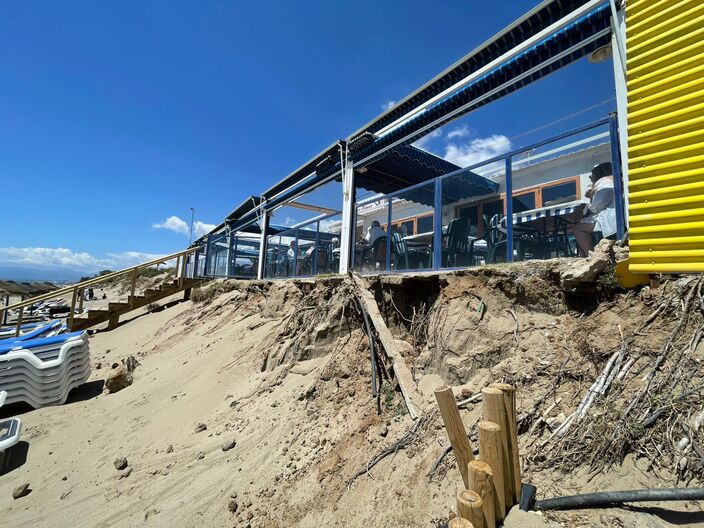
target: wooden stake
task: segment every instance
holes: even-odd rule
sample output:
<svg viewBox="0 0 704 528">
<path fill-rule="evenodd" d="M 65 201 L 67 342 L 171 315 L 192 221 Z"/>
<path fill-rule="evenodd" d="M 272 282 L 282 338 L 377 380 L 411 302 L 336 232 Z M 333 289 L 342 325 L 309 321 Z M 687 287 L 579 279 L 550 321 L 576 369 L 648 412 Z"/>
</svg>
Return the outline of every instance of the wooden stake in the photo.
<svg viewBox="0 0 704 528">
<path fill-rule="evenodd" d="M 483 506 L 483 501 L 479 494 L 470 490 L 463 490 L 458 492 L 457 497 L 457 506 L 460 517 L 469 520 L 475 528 L 488 528 L 485 525 L 482 504 Z M 493 525 L 491 528 L 496 528 Z"/>
<path fill-rule="evenodd" d="M 505 486 L 505 472 L 502 455 L 503 451 L 501 437 L 501 428 L 497 423 L 486 421 L 482 421 L 478 423 L 479 435 L 479 447 L 481 460 L 487 463 L 490 467 L 492 471 L 498 506 L 495 510 L 495 517 L 497 521 L 502 521 L 505 517 L 506 513 Z"/>
<path fill-rule="evenodd" d="M 510 430 L 508 414 L 506 407 L 504 403 L 503 393 L 500 389 L 493 387 L 487 387 L 482 390 L 483 413 L 483 419 L 498 424 L 502 430 L 500 436 L 502 452 L 502 462 L 504 466 L 503 474 L 504 478 L 504 498 L 507 509 L 513 505 L 514 489 L 513 466 L 512 468 L 509 441 L 508 439 Z"/>
<path fill-rule="evenodd" d="M 513 487 L 513 505 L 517 504 L 520 499 L 521 481 L 521 477 L 517 428 L 516 393 L 515 388 L 509 384 L 501 383 L 492 385 L 503 392 L 503 398 L 508 417 L 508 438 L 510 461 L 512 467 Z"/>
<path fill-rule="evenodd" d="M 474 525 L 469 521 L 460 517 L 456 517 L 451 519 L 448 524 L 448 528 L 474 528 Z"/>
<path fill-rule="evenodd" d="M 498 509 L 497 496 L 493 479 L 493 473 L 490 466 L 485 462 L 476 459 L 468 464 L 469 489 L 477 493 L 482 499 L 482 506 L 485 524 L 487 528 L 496 528 L 496 522 L 495 511 Z"/>
<path fill-rule="evenodd" d="M 443 420 L 465 487 L 468 488 L 467 468 L 467 464 L 474 459 L 472 449 L 452 391 L 450 387 L 444 386 L 435 390 L 435 394 L 439 410 Z"/>
</svg>

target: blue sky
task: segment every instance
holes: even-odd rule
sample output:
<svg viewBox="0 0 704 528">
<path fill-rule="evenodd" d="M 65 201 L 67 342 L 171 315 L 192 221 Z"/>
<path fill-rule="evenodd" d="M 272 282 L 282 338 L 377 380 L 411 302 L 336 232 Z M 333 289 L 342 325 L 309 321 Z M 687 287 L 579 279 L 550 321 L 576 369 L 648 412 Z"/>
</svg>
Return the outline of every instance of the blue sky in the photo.
<svg viewBox="0 0 704 528">
<path fill-rule="evenodd" d="M 147 255 L 169 253 L 187 245 L 191 206 L 202 224 L 215 224 L 245 197 L 265 189 L 338 138 L 348 135 L 380 112 L 386 103 L 397 101 L 534 6 L 538 0 L 497 2 L 360 1 L 356 2 L 187 2 L 156 1 L 77 2 L 19 1 L 4 3 L 0 20 L 0 173 L 5 223 L 0 233 L 0 274 L 3 267 L 84 270 L 127 265 Z M 602 116 L 614 105 L 611 63 L 593 65 L 583 60 L 550 78 L 447 126 L 444 135 L 427 140 L 423 146 L 443 156 L 451 139 L 462 152 L 495 147 L 492 137 L 516 147 L 538 137 L 511 137 L 604 100 L 605 104 L 572 120 L 582 122 Z M 447 138 L 447 131 L 465 129 L 466 135 Z M 540 134 L 554 133 L 569 126 L 566 122 Z"/>
</svg>

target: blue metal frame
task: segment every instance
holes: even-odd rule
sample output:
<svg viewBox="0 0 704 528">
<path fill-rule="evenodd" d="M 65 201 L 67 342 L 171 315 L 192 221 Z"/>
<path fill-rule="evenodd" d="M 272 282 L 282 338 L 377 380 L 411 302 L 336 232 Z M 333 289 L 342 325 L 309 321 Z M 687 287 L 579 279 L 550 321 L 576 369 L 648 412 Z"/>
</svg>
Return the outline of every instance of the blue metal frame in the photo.
<svg viewBox="0 0 704 528">
<path fill-rule="evenodd" d="M 392 210 L 392 196 L 387 199 L 388 210 L 387 211 L 387 231 L 386 240 L 385 271 L 390 271 L 391 249 L 391 232 Z"/>
<path fill-rule="evenodd" d="M 436 177 L 434 189 L 435 193 L 434 200 L 434 213 L 433 224 L 434 228 L 433 237 L 433 264 L 432 269 L 439 270 L 442 264 L 442 179 Z"/>
<path fill-rule="evenodd" d="M 319 246 L 319 237 L 320 221 L 316 221 L 316 231 L 315 244 L 313 254 L 313 262 L 311 267 L 313 276 L 317 275 L 317 266 Z"/>
<path fill-rule="evenodd" d="M 506 262 L 513 262 L 514 258 L 513 251 L 514 244 L 513 235 L 513 205 L 512 201 L 513 195 L 512 168 L 512 157 L 508 155 L 505 162 L 506 206 L 506 235 L 507 239 L 506 250 Z"/>
<path fill-rule="evenodd" d="M 611 113 L 609 120 L 610 142 L 613 174 L 617 230 L 617 236 L 618 240 L 624 240 L 625 234 L 624 201 L 620 150 L 619 146 L 618 125 L 617 117 L 616 113 Z"/>
</svg>

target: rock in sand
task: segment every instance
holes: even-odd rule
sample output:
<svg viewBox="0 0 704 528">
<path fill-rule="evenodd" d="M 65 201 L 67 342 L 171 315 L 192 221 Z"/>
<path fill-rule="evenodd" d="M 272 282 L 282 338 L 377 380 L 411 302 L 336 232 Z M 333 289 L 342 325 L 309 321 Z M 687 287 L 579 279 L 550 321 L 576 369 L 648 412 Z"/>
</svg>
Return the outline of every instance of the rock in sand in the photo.
<svg viewBox="0 0 704 528">
<path fill-rule="evenodd" d="M 109 373 L 105 381 L 105 387 L 109 393 L 115 393 L 131 385 L 133 381 L 132 373 L 123 365 L 119 365 Z"/>
<path fill-rule="evenodd" d="M 14 500 L 18 499 L 27 495 L 32 491 L 29 486 L 31 485 L 28 483 L 24 483 L 13 490 L 12 496 Z"/>
<path fill-rule="evenodd" d="M 119 457 L 114 461 L 114 465 L 117 470 L 121 470 L 125 469 L 128 465 L 128 460 L 124 457 Z"/>
</svg>

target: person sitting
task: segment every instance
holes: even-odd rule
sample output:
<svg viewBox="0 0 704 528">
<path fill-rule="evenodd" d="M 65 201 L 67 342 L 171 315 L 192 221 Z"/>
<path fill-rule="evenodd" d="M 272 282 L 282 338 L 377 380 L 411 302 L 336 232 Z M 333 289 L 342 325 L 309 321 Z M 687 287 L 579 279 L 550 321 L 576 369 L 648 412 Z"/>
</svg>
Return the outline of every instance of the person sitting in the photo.
<svg viewBox="0 0 704 528">
<path fill-rule="evenodd" d="M 381 228 L 379 221 L 373 220 L 371 224 L 367 231 L 366 235 L 364 239 L 369 246 L 373 246 L 376 240 L 381 237 L 386 236 L 386 232 Z"/>
<path fill-rule="evenodd" d="M 616 219 L 615 196 L 612 166 L 611 162 L 605 162 L 595 166 L 592 170 L 590 177 L 592 184 L 585 194 L 590 201 L 578 223 L 574 227 L 574 235 L 576 240 L 579 256 L 587 257 L 590 251 L 594 249 L 593 233 L 597 231 L 601 232 L 604 238 L 613 238 L 616 233 Z"/>
</svg>

